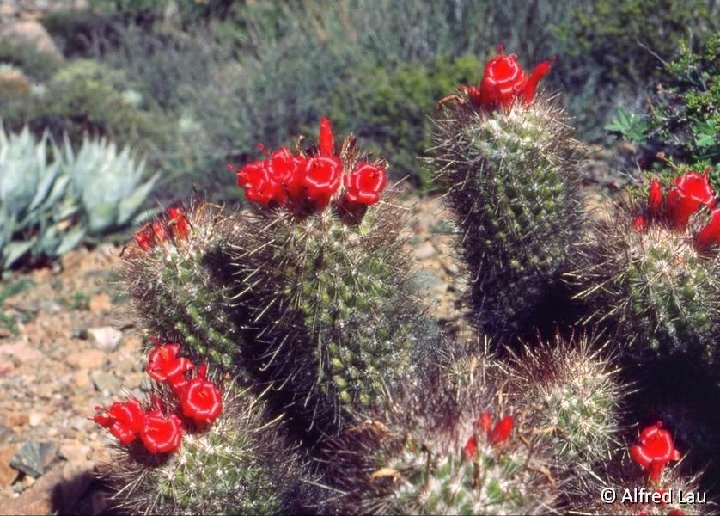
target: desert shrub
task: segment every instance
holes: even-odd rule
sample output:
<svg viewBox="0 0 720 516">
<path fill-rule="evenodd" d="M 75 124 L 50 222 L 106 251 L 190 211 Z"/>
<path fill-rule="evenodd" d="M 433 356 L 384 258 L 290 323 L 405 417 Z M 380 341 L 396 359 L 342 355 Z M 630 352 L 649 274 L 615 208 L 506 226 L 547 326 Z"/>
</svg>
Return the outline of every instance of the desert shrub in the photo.
<svg viewBox="0 0 720 516">
<path fill-rule="evenodd" d="M 717 162 L 720 155 L 720 37 L 719 33 L 711 36 L 696 53 L 684 45 L 679 57 L 665 66 L 662 84 L 650 94 L 648 113 L 635 114 L 620 109 L 612 123 L 606 128 L 656 153 L 662 151 L 666 157 L 698 169 Z"/>
<path fill-rule="evenodd" d="M 18 130 L 26 124 L 37 134 L 47 130 L 57 140 L 62 140 L 66 134 L 73 144 L 79 145 L 85 133 L 96 136 L 110 138 L 122 144 L 131 144 L 142 152 L 155 153 L 165 137 L 162 117 L 148 109 L 141 94 L 130 87 L 122 71 L 114 70 L 91 60 L 76 60 L 58 70 L 45 86 L 35 90 L 33 95 L 8 102 L 3 113 L 8 128 Z"/>
<path fill-rule="evenodd" d="M 30 79 L 37 82 L 43 82 L 49 79 L 62 65 L 62 61 L 56 55 L 46 52 L 39 51 L 34 45 L 27 43 L 22 43 L 7 41 L 0 41 L 0 63 L 11 65 L 22 70 L 25 75 Z"/>
<path fill-rule="evenodd" d="M 559 58 L 550 81 L 566 92 L 569 107 L 584 137 L 596 139 L 604 136 L 602 128 L 619 104 L 637 110 L 641 105 L 648 84 L 663 77 L 663 61 L 669 61 L 676 57 L 681 43 L 695 40 L 720 27 L 720 3 L 716 1 L 638 0 L 604 0 L 597 2 L 582 2 L 574 5 L 566 22 L 554 24 L 553 30 L 558 46 Z"/>
</svg>

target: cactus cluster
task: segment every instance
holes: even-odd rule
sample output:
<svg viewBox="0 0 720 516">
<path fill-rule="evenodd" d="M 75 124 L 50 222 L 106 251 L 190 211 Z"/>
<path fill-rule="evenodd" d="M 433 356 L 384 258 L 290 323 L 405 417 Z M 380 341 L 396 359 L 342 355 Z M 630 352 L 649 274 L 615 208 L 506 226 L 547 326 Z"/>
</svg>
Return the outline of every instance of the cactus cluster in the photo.
<svg viewBox="0 0 720 516">
<path fill-rule="evenodd" d="M 628 403 L 629 386 L 638 398 L 677 356 L 692 360 L 716 383 L 717 253 L 720 242 L 720 208 L 705 175 L 688 172 L 665 189 L 659 182 L 604 222 L 586 222 L 579 190 L 578 154 L 567 119 L 554 101 L 535 91 L 553 61 L 542 62 L 529 76 L 502 47 L 479 82 L 442 101 L 430 161 L 447 190 L 470 280 L 468 321 L 453 334 L 444 334 L 426 310 L 412 275 L 403 207 L 387 190 L 387 162 L 361 153 L 352 137 L 337 143 L 328 119 L 322 119 L 317 143 L 265 152 L 265 158 L 230 168 L 252 209 L 230 209 L 198 203 L 171 207 L 140 228 L 125 252 L 125 281 L 143 325 L 155 339 L 147 372 L 161 384 L 153 388 L 150 405 L 134 401 L 112 407 L 95 419 L 123 443 L 104 472 L 116 488 L 118 503 L 140 512 L 404 514 L 662 513 L 703 512 L 712 505 L 684 505 L 676 498 L 664 504 L 600 499 L 601 489 L 700 489 L 699 476 L 685 475 L 685 465 L 704 466 L 691 449 L 694 427 L 667 411 L 651 421 Z"/>
</svg>

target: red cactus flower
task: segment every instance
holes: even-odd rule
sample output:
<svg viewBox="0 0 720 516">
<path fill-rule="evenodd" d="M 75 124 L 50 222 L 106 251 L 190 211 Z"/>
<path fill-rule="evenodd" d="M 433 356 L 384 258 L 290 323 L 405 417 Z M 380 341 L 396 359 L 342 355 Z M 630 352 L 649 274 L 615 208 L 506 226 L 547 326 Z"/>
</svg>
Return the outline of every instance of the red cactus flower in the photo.
<svg viewBox="0 0 720 516">
<path fill-rule="evenodd" d="M 182 423 L 179 417 L 174 414 L 164 417 L 159 409 L 151 413 L 145 415 L 140 433 L 141 440 L 146 449 L 151 453 L 169 453 L 177 450 L 180 446 L 182 438 Z"/>
<path fill-rule="evenodd" d="M 658 422 L 653 425 L 644 428 L 640 434 L 639 439 L 640 444 L 637 444 L 630 447 L 630 454 L 632 458 L 642 469 L 646 471 L 651 482 L 655 484 L 659 484 L 665 465 L 670 462 L 680 460 L 680 454 L 674 447 L 674 443 L 670 432 L 662 428 L 662 423 Z"/>
<path fill-rule="evenodd" d="M 534 69 L 529 78 L 518 62 L 515 53 L 504 57 L 502 43 L 498 47 L 498 55 L 487 63 L 484 70 L 484 76 L 479 87 L 468 87 L 468 93 L 473 104 L 487 111 L 492 111 L 499 106 L 507 110 L 515 101 L 519 100 L 526 104 L 533 102 L 538 83 L 550 70 L 553 61 L 544 61 Z"/>
<path fill-rule="evenodd" d="M 698 232 L 696 240 L 696 246 L 699 251 L 704 252 L 708 250 L 713 245 L 720 245 L 720 207 L 716 207 L 711 210 L 710 221 L 703 227 Z"/>
<path fill-rule="evenodd" d="M 276 200 L 281 196 L 281 186 L 273 179 L 270 169 L 265 161 L 251 162 L 237 171 L 237 179 L 238 185 L 244 189 L 246 198 L 250 201 L 259 203 L 267 206 L 271 201 Z"/>
<path fill-rule="evenodd" d="M 709 181 L 709 169 L 703 174 L 696 172 L 688 172 L 679 177 L 675 180 L 674 185 L 667 194 L 666 205 L 668 213 L 674 225 L 678 229 L 685 229 L 692 214 L 696 212 L 702 204 L 711 209 L 715 204 L 717 200 Z"/>
<path fill-rule="evenodd" d="M 507 416 L 501 420 L 492 429 L 492 415 L 488 412 L 483 412 L 475 424 L 476 428 L 485 432 L 486 438 L 489 444 L 493 445 L 497 445 L 501 444 L 507 440 L 511 434 L 515 419 L 511 416 Z M 477 448 L 477 444 L 474 436 L 471 436 L 466 443 L 464 450 L 466 457 L 470 458 L 475 455 Z"/>
<path fill-rule="evenodd" d="M 282 148 L 272 153 L 270 159 L 266 162 L 271 174 L 273 181 L 280 186 L 276 193 L 276 199 L 280 204 L 297 203 L 302 201 L 303 187 L 303 178 L 307 165 L 307 158 L 300 156 L 293 156 L 288 149 Z"/>
<path fill-rule="evenodd" d="M 165 382 L 177 389 L 181 387 L 186 381 L 184 374 L 194 366 L 189 359 L 177 356 L 180 348 L 179 344 L 169 344 L 157 345 L 149 352 L 149 360 L 146 369 L 150 377 L 159 382 Z"/>
<path fill-rule="evenodd" d="M 327 206 L 331 198 L 338 188 L 340 184 L 342 175 L 343 167 L 340 159 L 334 156 L 316 156 L 308 161 L 305 176 L 303 180 L 307 190 L 307 197 L 314 202 L 319 207 L 323 207 Z"/>
<path fill-rule="evenodd" d="M 661 183 L 659 182 L 657 178 L 654 178 L 651 183 L 649 194 L 648 207 L 648 214 L 651 216 L 658 216 L 661 211 L 663 199 L 663 192 Z"/>
<path fill-rule="evenodd" d="M 514 420 L 512 416 L 507 416 L 497 423 L 492 431 L 488 437 L 489 443 L 493 445 L 497 445 L 507 440 L 511 433 L 514 424 Z"/>
<path fill-rule="evenodd" d="M 345 191 L 344 198 L 351 203 L 357 203 L 367 205 L 371 205 L 377 203 L 383 190 L 387 184 L 387 175 L 384 168 L 365 162 L 359 162 L 354 169 L 352 173 L 345 175 L 344 180 Z"/>
<path fill-rule="evenodd" d="M 330 121 L 325 117 L 323 117 L 320 122 L 319 141 L 319 155 L 329 157 L 334 155 L 334 137 Z"/>
<path fill-rule="evenodd" d="M 124 402 L 114 402 L 110 408 L 101 413 L 95 415 L 93 419 L 97 424 L 105 428 L 109 428 L 112 435 L 116 437 L 122 445 L 128 445 L 134 441 L 141 429 L 144 416 L 145 415 L 137 400 L 133 399 Z M 95 410 L 103 410 L 99 405 Z"/>
<path fill-rule="evenodd" d="M 188 382 L 181 392 L 179 401 L 184 415 L 199 424 L 209 424 L 216 420 L 223 410 L 222 395 L 218 387 L 212 382 L 202 377 L 196 377 Z"/>
<path fill-rule="evenodd" d="M 188 222 L 184 212 L 180 207 L 171 207 L 166 211 L 171 222 L 170 226 L 171 226 L 174 238 L 186 239 L 188 235 Z"/>
<path fill-rule="evenodd" d="M 134 238 L 138 246 L 144 251 L 148 251 L 155 246 L 155 238 L 154 234 L 151 230 L 150 226 L 145 226 L 135 233 Z"/>
<path fill-rule="evenodd" d="M 633 221 L 633 228 L 636 231 L 641 233 L 644 232 L 647 227 L 647 222 L 645 217 L 641 215 L 637 215 Z"/>
</svg>

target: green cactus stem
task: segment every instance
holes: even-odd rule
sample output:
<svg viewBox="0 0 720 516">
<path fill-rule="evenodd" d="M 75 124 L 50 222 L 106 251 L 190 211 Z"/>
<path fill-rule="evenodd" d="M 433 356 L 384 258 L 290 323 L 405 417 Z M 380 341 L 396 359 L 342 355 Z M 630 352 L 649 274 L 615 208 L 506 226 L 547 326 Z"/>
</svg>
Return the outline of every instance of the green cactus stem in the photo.
<svg viewBox="0 0 720 516">
<path fill-rule="evenodd" d="M 666 357 L 679 353 L 717 369 L 718 361 L 718 340 L 720 336 L 720 263 L 717 258 L 699 254 L 694 247 L 691 232 L 677 230 L 662 222 L 653 223 L 645 228 L 637 228 L 634 222 L 638 209 L 632 201 L 616 205 L 612 214 L 600 220 L 585 237 L 579 253 L 575 257 L 574 271 L 568 278 L 582 290 L 578 297 L 587 302 L 592 315 L 587 319 L 590 324 L 601 322 L 609 326 L 615 333 L 615 337 L 639 362 L 654 356 Z"/>
<path fill-rule="evenodd" d="M 489 335 L 511 337 L 533 331 L 544 316 L 538 310 L 544 299 L 558 287 L 560 276 L 582 220 L 579 189 L 580 177 L 578 169 L 576 143 L 563 111 L 546 100 L 539 99 L 527 107 L 515 105 L 509 111 L 501 110 L 489 113 L 474 110 L 468 102 L 444 109 L 437 119 L 429 161 L 436 168 L 436 180 L 448 189 L 447 202 L 456 214 L 462 248 L 471 281 L 470 302 L 480 329 Z"/>
<path fill-rule="evenodd" d="M 170 339 L 177 338 L 185 345 L 185 349 L 192 357 L 207 360 L 236 375 L 246 373 L 247 359 L 240 356 L 243 346 L 236 315 L 231 302 L 231 274 L 228 255 L 228 243 L 239 222 L 236 218 L 211 205 L 205 204 L 193 207 L 185 214 L 188 228 L 187 235 L 171 237 L 172 229 L 167 227 L 167 221 L 158 220 L 166 240 L 145 250 L 135 246 L 128 250 L 124 264 L 124 278 L 136 309 L 151 334 Z"/>
<path fill-rule="evenodd" d="M 617 437 L 619 432 L 623 389 L 618 378 L 618 368 L 614 366 L 612 356 L 608 356 L 608 344 L 599 345 L 598 341 L 584 335 L 569 341 L 558 336 L 552 341 L 543 343 L 533 348 L 526 346 L 522 353 L 514 355 L 511 361 L 511 388 L 531 418 L 533 426 L 547 433 L 550 439 L 550 444 L 561 467 L 578 471 L 591 471 L 594 463 L 607 460 L 618 447 Z"/>
<path fill-rule="evenodd" d="M 247 322 L 244 329 L 253 343 L 253 354 L 258 357 L 259 376 L 280 391 L 291 412 L 297 413 L 306 428 L 332 433 L 357 411 L 383 402 L 388 386 L 409 378 L 417 359 L 416 354 L 424 341 L 432 336 L 432 329 L 411 289 L 409 260 L 400 231 L 405 214 L 388 202 L 381 202 L 368 210 L 360 224 L 347 225 L 332 209 L 300 219 L 281 210 L 260 212 L 242 225 L 233 250 L 234 278 L 238 287 L 236 301 Z"/>
</svg>

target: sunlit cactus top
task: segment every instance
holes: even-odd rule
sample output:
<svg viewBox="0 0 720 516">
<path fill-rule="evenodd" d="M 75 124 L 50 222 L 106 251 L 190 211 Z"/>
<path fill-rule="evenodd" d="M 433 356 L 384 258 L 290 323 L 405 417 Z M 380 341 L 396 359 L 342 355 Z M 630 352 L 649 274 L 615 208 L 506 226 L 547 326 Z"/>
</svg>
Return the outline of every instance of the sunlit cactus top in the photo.
<svg viewBox="0 0 720 516">
<path fill-rule="evenodd" d="M 340 210 L 352 213 L 362 212 L 367 206 L 377 203 L 387 183 L 386 165 L 384 161 L 369 162 L 356 157 L 354 137 L 347 137 L 337 150 L 331 125 L 327 118 L 323 118 L 320 123 L 318 145 L 307 152 L 298 149 L 295 155 L 286 148 L 281 148 L 271 153 L 266 151 L 267 159 L 249 163 L 242 167 L 229 166 L 236 174 L 238 186 L 242 187 L 248 200 L 266 207 L 280 206 L 296 214 L 307 214 L 324 210 L 332 203 Z"/>
<path fill-rule="evenodd" d="M 690 171 L 678 177 L 665 194 L 662 185 L 658 179 L 654 179 L 651 183 L 648 200 L 644 213 L 637 215 L 634 222 L 635 228 L 639 231 L 644 231 L 649 223 L 666 223 L 676 230 L 683 231 L 688 227 L 691 217 L 704 208 L 710 209 L 710 216 L 708 222 L 700 228 L 695 237 L 695 246 L 698 251 L 705 252 L 717 248 L 720 244 L 720 209 L 717 205 L 718 198 L 710 183 L 709 177 L 710 167 L 703 173 Z"/>
</svg>

